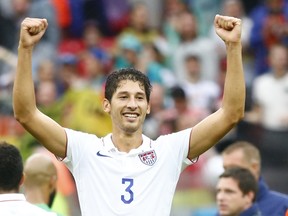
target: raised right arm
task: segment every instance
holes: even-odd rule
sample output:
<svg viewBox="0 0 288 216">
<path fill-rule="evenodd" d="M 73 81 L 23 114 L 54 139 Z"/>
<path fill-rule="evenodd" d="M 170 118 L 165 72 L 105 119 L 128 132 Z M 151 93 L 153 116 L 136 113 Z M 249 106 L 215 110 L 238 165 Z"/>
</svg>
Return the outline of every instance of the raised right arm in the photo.
<svg viewBox="0 0 288 216">
<path fill-rule="evenodd" d="M 62 127 L 56 122 L 38 110 L 36 106 L 34 87 L 32 76 L 32 53 L 34 47 L 44 34 L 48 26 L 47 19 L 29 18 L 25 18 L 21 25 L 20 36 L 18 51 L 18 58 L 16 74 L 13 90 L 13 102 L 14 116 L 28 132 L 32 135 L 45 147 L 54 154 L 63 158 L 66 156 L 66 136 L 64 128 Z"/>
</svg>

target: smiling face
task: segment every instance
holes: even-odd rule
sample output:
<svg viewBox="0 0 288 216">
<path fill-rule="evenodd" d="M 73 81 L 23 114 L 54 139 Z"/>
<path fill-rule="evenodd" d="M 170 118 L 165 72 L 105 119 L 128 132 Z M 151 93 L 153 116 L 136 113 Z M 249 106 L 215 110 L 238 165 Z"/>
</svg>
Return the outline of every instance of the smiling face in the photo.
<svg viewBox="0 0 288 216">
<path fill-rule="evenodd" d="M 142 133 L 142 125 L 144 121 L 146 116 L 150 111 L 150 107 L 147 100 L 144 88 L 138 81 L 123 80 L 119 83 L 118 87 L 112 97 L 110 103 L 106 98 L 104 101 L 104 111 L 110 114 L 112 120 L 113 128 L 113 132 L 119 131 L 120 133 L 124 132 L 126 134 L 131 134 L 141 130 L 140 132 Z"/>
</svg>

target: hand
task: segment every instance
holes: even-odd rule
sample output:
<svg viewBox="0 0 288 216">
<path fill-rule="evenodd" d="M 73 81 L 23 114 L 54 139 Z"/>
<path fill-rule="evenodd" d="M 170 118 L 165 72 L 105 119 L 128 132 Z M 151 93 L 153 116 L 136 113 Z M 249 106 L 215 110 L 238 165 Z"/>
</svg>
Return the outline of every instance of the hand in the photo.
<svg viewBox="0 0 288 216">
<path fill-rule="evenodd" d="M 215 30 L 218 36 L 226 43 L 230 42 L 235 43 L 241 42 L 241 36 L 242 24 L 240 19 L 232 17 L 226 16 L 216 15 L 214 20 L 214 24 Z"/>
<path fill-rule="evenodd" d="M 34 46 L 41 38 L 44 34 L 48 26 L 48 23 L 46 19 L 32 18 L 25 18 L 21 24 L 20 37 L 19 46 L 23 47 L 24 48 L 29 48 Z"/>
</svg>

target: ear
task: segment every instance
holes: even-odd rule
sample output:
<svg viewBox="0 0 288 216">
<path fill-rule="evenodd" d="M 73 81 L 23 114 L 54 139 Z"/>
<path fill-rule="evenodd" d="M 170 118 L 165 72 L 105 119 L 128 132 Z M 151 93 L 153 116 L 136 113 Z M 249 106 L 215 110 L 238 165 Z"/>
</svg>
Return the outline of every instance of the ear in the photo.
<svg viewBox="0 0 288 216">
<path fill-rule="evenodd" d="M 251 191 L 249 192 L 245 195 L 246 201 L 248 203 L 253 203 L 254 197 L 255 197 L 255 193 Z"/>
<path fill-rule="evenodd" d="M 150 103 L 148 103 L 148 105 L 147 109 L 146 114 L 150 114 L 151 108 Z"/>
<path fill-rule="evenodd" d="M 54 175 L 50 177 L 49 184 L 49 189 L 51 192 L 54 191 L 57 185 L 57 177 L 58 176 Z"/>
<path fill-rule="evenodd" d="M 111 114 L 110 113 L 111 109 L 111 105 L 109 101 L 107 100 L 109 99 L 104 98 L 102 105 L 103 107 L 104 112 Z"/>
<path fill-rule="evenodd" d="M 260 175 L 260 164 L 259 163 L 254 161 L 254 162 L 251 163 L 251 166 L 252 170 L 251 170 L 253 174 L 256 178 L 258 181 L 258 179 Z"/>
<path fill-rule="evenodd" d="M 19 183 L 19 186 L 23 184 L 24 183 L 25 175 L 24 173 L 23 173 Z"/>
</svg>

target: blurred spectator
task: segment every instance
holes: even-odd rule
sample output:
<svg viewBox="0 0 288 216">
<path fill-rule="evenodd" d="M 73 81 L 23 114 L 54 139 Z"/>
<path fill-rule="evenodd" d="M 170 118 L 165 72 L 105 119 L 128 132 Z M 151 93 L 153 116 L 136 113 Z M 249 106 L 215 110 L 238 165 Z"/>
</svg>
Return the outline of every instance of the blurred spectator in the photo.
<svg viewBox="0 0 288 216">
<path fill-rule="evenodd" d="M 115 61 L 114 65 L 115 69 L 125 68 L 129 67 L 133 67 L 137 68 L 137 67 L 139 63 L 139 57 L 143 48 L 141 42 L 135 36 L 128 34 L 127 34 L 121 38 L 119 42 L 119 48 L 116 54 L 115 55 Z"/>
<path fill-rule="evenodd" d="M 129 26 L 123 29 L 118 37 L 120 41 L 122 39 L 121 38 L 128 34 L 128 35 L 132 35 L 138 39 L 142 45 L 153 42 L 156 37 L 158 37 L 158 32 L 153 28 L 149 25 L 149 11 L 146 5 L 146 4 L 138 2 L 133 5 L 131 11 L 130 10 Z"/>
<path fill-rule="evenodd" d="M 56 66 L 54 61 L 48 60 L 44 60 L 39 64 L 37 72 L 37 78 L 36 82 L 51 81 L 55 81 L 56 77 Z"/>
<path fill-rule="evenodd" d="M 143 133 L 148 136 L 152 139 L 155 139 L 160 136 L 158 135 L 167 134 L 173 131 L 175 129 L 171 126 L 170 122 L 165 121 L 165 119 L 161 117 L 164 110 L 165 112 L 166 107 L 165 94 L 165 90 L 163 86 L 157 83 L 153 83 L 152 86 L 152 91 L 150 97 L 150 103 L 151 109 L 144 122 L 143 127 Z"/>
<path fill-rule="evenodd" d="M 57 96 L 57 86 L 55 82 L 51 81 L 42 81 L 37 84 L 35 91 L 36 101 L 36 102 L 40 110 L 44 113 L 50 117 L 54 119 L 59 123 L 60 123 L 62 118 L 63 112 L 63 108 L 61 102 Z"/>
<path fill-rule="evenodd" d="M 174 71 L 179 81 L 181 82 L 186 80 L 188 75 L 187 71 L 185 67 L 185 57 L 188 55 L 198 55 L 201 63 L 201 73 L 203 78 L 216 81 L 219 70 L 219 56 L 215 55 L 216 49 L 216 44 L 208 38 L 203 37 L 199 35 L 198 28 L 198 23 L 195 16 L 190 13 L 182 13 L 179 22 L 179 33 L 181 40 L 180 44 L 173 54 L 174 60 Z"/>
<path fill-rule="evenodd" d="M 108 70 L 111 69 L 111 64 L 112 64 L 110 55 L 112 51 L 111 50 L 114 45 L 114 41 L 108 41 L 104 38 L 103 37 L 98 26 L 98 24 L 92 21 L 87 21 L 85 24 L 82 39 L 84 46 L 84 48 L 81 53 L 80 60 L 85 61 L 85 57 L 88 51 L 89 52 L 96 58 L 102 66 L 103 73 L 107 73 Z M 88 72 L 87 72 L 85 67 L 85 63 L 83 63 L 83 70 L 84 77 Z"/>
<path fill-rule="evenodd" d="M 104 39 L 102 33 L 99 28 L 99 24 L 95 23 L 97 22 L 90 21 L 86 21 L 84 28 L 82 39 L 86 50 L 92 51 L 96 53 L 98 57 L 103 63 L 107 62 L 109 57 L 107 53 L 107 46 L 106 48 L 104 43 L 103 45 Z"/>
<path fill-rule="evenodd" d="M 251 112 L 247 113 L 246 118 L 247 120 L 252 122 L 261 124 L 264 128 L 272 130 L 281 131 L 288 131 L 288 76 L 287 72 L 288 66 L 288 53 L 287 48 L 283 45 L 275 45 L 270 47 L 269 54 L 269 64 L 271 69 L 265 74 L 258 77 L 254 80 L 252 97 L 254 105 Z"/>
<path fill-rule="evenodd" d="M 196 18 L 198 21 L 199 31 L 199 35 L 203 36 L 207 36 L 207 33 L 208 35 L 210 29 L 209 28 L 214 21 L 214 19 L 215 15 L 219 13 L 221 4 L 222 4 L 222 0 L 200 0 L 202 1 L 194 0 L 184 0 L 193 14 L 195 14 Z"/>
<path fill-rule="evenodd" d="M 115 35 L 119 34 L 128 24 L 129 20 L 129 13 L 130 5 L 128 0 L 124 0 L 120 1 L 116 0 L 107 0 L 103 1 L 106 14 L 108 22 L 110 33 L 110 34 Z"/>
<path fill-rule="evenodd" d="M 208 114 L 214 112 L 218 107 L 218 101 L 220 97 L 220 88 L 217 83 L 211 80 L 207 80 L 203 75 L 204 71 L 202 69 L 201 59 L 196 55 L 190 54 L 185 56 L 184 64 L 187 74 L 187 78 L 183 83 L 183 88 L 187 95 L 187 98 L 189 102 L 189 106 L 197 109 L 201 109 Z"/>
<path fill-rule="evenodd" d="M 161 20 L 161 16 L 163 15 L 163 11 L 165 11 L 164 6 L 165 8 L 165 0 L 152 1 L 142 0 L 127 0 L 129 4 L 133 7 L 133 5 L 138 4 L 145 4 L 149 12 L 148 22 L 149 26 L 156 29 L 161 28 L 162 23 Z"/>
<path fill-rule="evenodd" d="M 288 44 L 288 3 L 283 0 L 265 0 L 262 4 L 258 6 L 252 11 L 251 16 L 253 22 L 253 26 L 251 32 L 251 36 L 250 43 L 255 55 L 255 76 L 260 75 L 268 71 L 269 66 L 267 61 L 268 51 L 270 47 L 276 44 L 281 43 L 287 46 Z"/>
<path fill-rule="evenodd" d="M 17 62 L 17 58 L 16 54 L 15 54 L 3 46 L 0 45 L 0 115 L 3 114 L 8 114 L 8 115 L 12 114 L 12 99 L 11 101 L 12 95 L 12 89 L 13 83 L 16 67 Z"/>
<path fill-rule="evenodd" d="M 48 107 L 54 104 L 54 103 L 57 99 L 57 88 L 54 82 L 52 81 L 43 81 L 39 83 L 38 84 L 36 90 L 36 100 L 39 107 Z"/>
<path fill-rule="evenodd" d="M 24 184 L 24 190 L 27 201 L 38 206 L 39 207 L 49 212 L 52 212 L 51 208 L 57 191 L 56 185 L 57 181 L 57 171 L 56 167 L 53 162 L 48 156 L 41 154 L 33 154 L 25 161 L 24 171 L 25 175 Z"/>
<path fill-rule="evenodd" d="M 161 30 L 163 35 L 167 41 L 171 51 L 170 55 L 167 58 L 167 66 L 171 68 L 173 67 L 173 59 L 172 50 L 176 49 L 180 43 L 180 35 L 178 34 L 180 25 L 180 20 L 181 14 L 188 11 L 187 5 L 181 0 L 165 0 L 162 21 L 163 23 L 160 29 Z"/>
<path fill-rule="evenodd" d="M 120 0 L 122 1 L 114 0 L 84 0 L 83 3 L 83 11 L 84 19 L 85 21 L 89 20 L 93 20 L 99 23 L 99 28 L 104 34 L 108 36 L 112 36 L 117 35 L 126 25 L 127 27 L 129 8 L 130 5 L 127 0 Z"/>
<path fill-rule="evenodd" d="M 24 181 L 22 157 L 18 149 L 14 146 L 1 140 L 0 145 L 0 203 L 1 215 L 10 216 L 27 215 L 47 216 L 52 215 L 56 216 L 56 213 L 48 212 L 42 209 L 27 202 L 25 196 L 21 193 L 19 191 L 20 186 Z"/>
<path fill-rule="evenodd" d="M 102 92 L 106 79 L 105 65 L 104 65 L 102 60 L 97 51 L 93 52 L 87 52 L 82 56 L 83 62 L 83 64 L 85 71 L 87 83 L 86 82 L 87 87 L 91 88 L 100 93 Z"/>
<path fill-rule="evenodd" d="M 87 20 L 84 24 L 83 29 L 83 33 L 80 38 L 68 37 L 62 38 L 58 51 L 60 55 L 65 54 L 69 54 L 74 55 L 79 60 L 77 63 L 78 73 L 81 77 L 86 78 L 87 74 L 84 61 L 88 53 L 92 53 L 96 58 L 100 60 L 101 64 L 103 64 L 103 69 L 106 73 L 111 67 L 112 61 L 111 63 L 110 51 L 112 54 L 112 48 L 114 45 L 114 41 L 103 37 L 102 33 L 99 28 L 99 24 L 92 20 Z"/>
<path fill-rule="evenodd" d="M 222 153 L 223 163 L 224 169 L 228 169 L 228 168 L 237 166 L 249 169 L 258 181 L 258 192 L 256 197 L 256 201 L 263 216 L 264 215 L 284 215 L 288 208 L 288 196 L 275 191 L 270 190 L 268 186 L 265 182 L 262 176 L 261 169 L 261 156 L 259 150 L 252 144 L 244 141 L 240 141 L 232 144 L 225 148 Z M 284 178 L 285 183 L 287 178 Z M 273 145 L 273 143 L 270 144 Z"/>
<path fill-rule="evenodd" d="M 60 37 L 59 27 L 55 15 L 55 11 L 53 6 L 49 0 L 2 0 L 0 3 L 0 11 L 2 16 L 0 16 L 0 23 L 3 22 L 1 25 L 1 30 L 0 41 L 3 41 L 3 45 L 12 50 L 16 53 L 18 44 L 18 31 L 20 23 L 24 17 L 37 17 L 46 18 L 49 23 L 49 29 L 47 29 L 42 41 L 37 44 L 33 53 L 33 75 L 35 78 L 36 74 L 35 74 L 39 63 L 44 59 L 54 59 L 59 41 Z"/>
<path fill-rule="evenodd" d="M 177 84 L 177 81 L 175 76 L 173 72 L 166 66 L 166 62 L 167 58 L 170 54 L 171 50 L 170 52 L 169 46 L 165 38 L 161 38 L 159 37 L 152 43 L 147 43 L 140 55 L 139 60 L 138 67 L 141 71 L 145 72 L 149 79 L 151 83 L 158 83 L 162 85 L 167 89 Z"/>
<path fill-rule="evenodd" d="M 234 167 L 225 170 L 220 176 L 216 187 L 216 191 L 217 195 L 216 196 L 218 208 L 218 214 L 216 215 L 223 216 L 231 215 L 244 216 L 260 216 L 262 215 L 258 207 L 254 202 L 257 192 L 257 183 L 254 177 L 250 171 L 244 168 Z"/>
<path fill-rule="evenodd" d="M 59 84 L 60 94 L 63 94 L 70 89 L 80 89 L 84 87 L 85 85 L 85 81 L 80 75 L 78 71 L 78 66 L 77 64 L 79 60 L 76 55 L 75 55 L 71 53 L 61 53 L 63 54 L 59 54 L 58 58 L 57 79 L 59 79 Z"/>
<path fill-rule="evenodd" d="M 166 115 L 169 114 L 166 118 L 170 117 L 171 118 L 173 119 L 175 126 L 174 132 L 182 130 L 186 128 L 192 127 L 194 126 L 202 120 L 208 115 L 205 111 L 204 109 L 192 108 L 189 103 L 189 99 L 187 98 L 184 90 L 179 86 L 174 86 L 170 91 L 171 96 L 173 100 L 174 105 L 172 109 L 168 110 L 167 111 Z"/>
<path fill-rule="evenodd" d="M 168 90 L 169 96 L 172 100 L 172 105 L 168 104 L 167 106 L 167 98 L 165 102 L 165 93 L 163 87 L 158 84 L 153 84 L 153 90 L 151 96 L 150 102 L 151 106 L 151 113 L 147 116 L 147 120 L 145 122 L 144 127 L 146 131 L 151 133 L 155 133 L 154 137 L 161 135 L 179 131 L 185 128 L 192 127 L 195 125 L 207 116 L 207 114 L 204 110 L 190 107 L 188 100 L 184 91 L 180 86 L 175 86 Z M 155 127 L 151 127 L 152 124 Z"/>
<path fill-rule="evenodd" d="M 287 170 L 288 162 L 287 158 L 288 152 L 287 140 L 288 128 L 288 76 L 287 71 L 288 67 L 288 55 L 287 48 L 282 45 L 275 45 L 270 47 L 269 56 L 270 71 L 256 78 L 253 85 L 252 98 L 253 105 L 251 111 L 247 112 L 246 117 L 246 121 L 258 124 L 262 127 L 261 133 L 259 139 L 259 146 L 262 156 L 264 159 L 263 166 L 264 170 L 270 171 L 269 179 L 270 185 L 274 188 L 288 193 L 288 189 L 286 181 L 282 176 L 284 170 Z"/>
</svg>

